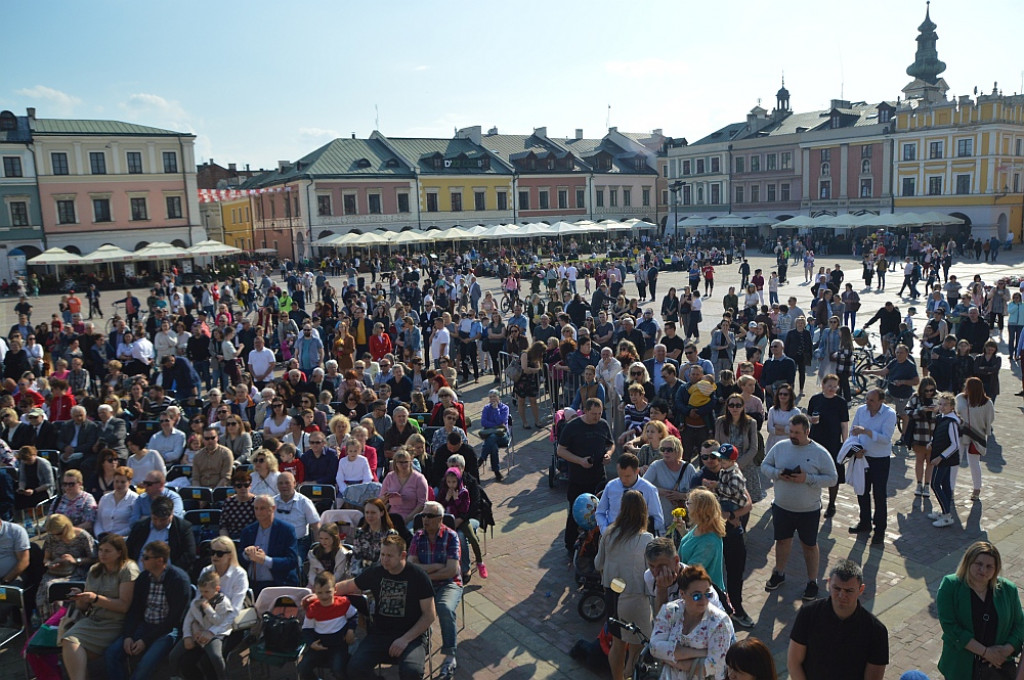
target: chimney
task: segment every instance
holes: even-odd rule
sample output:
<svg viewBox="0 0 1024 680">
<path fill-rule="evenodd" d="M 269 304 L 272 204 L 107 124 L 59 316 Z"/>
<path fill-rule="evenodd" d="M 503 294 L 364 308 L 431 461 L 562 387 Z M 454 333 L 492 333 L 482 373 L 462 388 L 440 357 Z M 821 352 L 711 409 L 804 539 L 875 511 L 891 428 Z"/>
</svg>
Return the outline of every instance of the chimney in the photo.
<svg viewBox="0 0 1024 680">
<path fill-rule="evenodd" d="M 613 126 L 608 129 L 609 134 L 613 133 L 617 133 L 617 126 Z"/>
<path fill-rule="evenodd" d="M 237 167 L 236 163 L 229 163 L 228 168 L 229 171 L 233 173 L 237 171 Z"/>
<path fill-rule="evenodd" d="M 663 129 L 659 128 L 653 130 L 652 135 L 656 137 L 663 137 Z"/>
<path fill-rule="evenodd" d="M 286 170 L 289 166 L 289 161 L 285 160 L 279 160 L 278 163 L 278 170 L 282 172 Z"/>
<path fill-rule="evenodd" d="M 247 173 L 250 172 L 250 164 L 247 163 L 246 166 L 246 171 Z"/>
<path fill-rule="evenodd" d="M 208 162 L 210 166 L 216 165 L 215 164 L 214 158 L 211 157 Z"/>
<path fill-rule="evenodd" d="M 582 140 L 583 138 L 583 129 L 579 128 L 575 129 L 575 139 L 578 140 Z"/>
<path fill-rule="evenodd" d="M 836 99 L 831 100 L 831 104 L 830 108 L 850 108 L 850 102 L 846 100 Z"/>
<path fill-rule="evenodd" d="M 534 132 L 535 136 L 547 138 L 547 130 L 546 126 L 535 128 Z"/>
<path fill-rule="evenodd" d="M 34 107 L 28 107 L 27 110 L 27 116 L 30 120 L 34 121 L 36 118 L 36 108 Z"/>
<path fill-rule="evenodd" d="M 356 138 L 356 133 L 352 132 L 351 135 L 351 139 L 355 140 Z"/>
<path fill-rule="evenodd" d="M 490 136 L 499 135 L 498 128 L 494 126 L 488 130 L 487 135 Z"/>
</svg>

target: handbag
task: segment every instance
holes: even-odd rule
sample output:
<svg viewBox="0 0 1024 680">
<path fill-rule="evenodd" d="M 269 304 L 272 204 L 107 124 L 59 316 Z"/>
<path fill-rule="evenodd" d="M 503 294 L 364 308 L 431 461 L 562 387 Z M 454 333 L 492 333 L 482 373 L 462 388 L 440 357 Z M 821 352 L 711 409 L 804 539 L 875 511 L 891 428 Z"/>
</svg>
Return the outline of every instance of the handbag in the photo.
<svg viewBox="0 0 1024 680">
<path fill-rule="evenodd" d="M 969 442 L 968 449 L 968 453 L 974 455 L 981 455 L 978 445 L 985 445 L 987 442 L 984 437 L 970 426 L 969 406 L 968 404 L 967 417 L 967 424 L 961 429 L 961 433 L 966 435 L 973 441 Z"/>
<path fill-rule="evenodd" d="M 519 359 L 517 358 L 511 361 L 504 371 L 505 377 L 509 379 L 512 383 L 516 383 L 523 376 L 523 370 Z"/>
</svg>

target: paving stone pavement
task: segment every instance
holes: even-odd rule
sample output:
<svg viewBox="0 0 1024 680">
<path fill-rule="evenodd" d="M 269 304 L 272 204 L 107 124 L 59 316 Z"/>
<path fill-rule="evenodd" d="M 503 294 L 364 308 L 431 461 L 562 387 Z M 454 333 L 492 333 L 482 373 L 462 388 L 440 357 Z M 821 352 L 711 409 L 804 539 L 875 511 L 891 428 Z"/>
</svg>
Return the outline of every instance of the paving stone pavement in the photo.
<svg viewBox="0 0 1024 680">
<path fill-rule="evenodd" d="M 850 536 L 845 529 L 857 521 L 857 502 L 848 486 L 841 489 L 836 517 L 822 522 L 819 541 L 822 574 L 839 559 L 850 557 L 863 565 L 867 587 L 861 601 L 889 627 L 890 664 L 885 676 L 896 679 L 903 671 L 917 667 L 934 679 L 942 641 L 933 599 L 941 577 L 955 569 L 964 548 L 975 539 L 993 540 L 1003 553 L 1003 576 L 1024 584 L 1024 475 L 1019 464 L 1024 447 L 1018 439 L 1024 403 L 1012 394 L 1020 389 L 1020 369 L 1005 357 L 994 434 L 983 463 L 984 482 L 980 503 L 969 503 L 970 472 L 962 468 L 956 493 L 958 524 L 948 529 L 934 529 L 924 515 L 933 509 L 931 500 L 913 496 L 912 458 L 897 449 L 888 486 L 890 520 L 884 547 L 869 547 L 865 537 Z M 495 483 L 489 470 L 482 473 L 485 488 L 494 502 L 497 525 L 487 542 L 488 580 L 475 577 L 465 590 L 465 616 L 460 615 L 458 678 L 596 678 L 608 675 L 586 670 L 567 655 L 575 640 L 595 637 L 600 625 L 583 621 L 576 612 L 578 596 L 560 537 L 566 510 L 564 486 L 548 489 L 547 472 L 553 449 L 545 431 L 517 429 L 516 462 L 502 484 Z M 801 601 L 803 563 L 799 553 L 792 556 L 786 585 L 769 594 L 763 590 L 773 562 L 769 499 L 756 504 L 747 533 L 748 562 L 744 596 L 746 609 L 758 623 L 750 634 L 769 644 L 784 678 L 789 629 Z M 1022 272 L 1022 251 L 1003 252 L 1001 263 L 956 263 L 952 271 L 961 281 L 978 272 L 987 280 Z M 705 330 L 721 312 L 721 296 L 740 280 L 735 265 L 719 268 L 715 294 L 704 303 Z M 805 309 L 811 295 L 797 267 L 790 267 L 791 281 L 779 290 L 782 301 L 794 294 Z M 462 387 L 470 415 L 477 421 L 491 381 Z M 840 264 L 859 291 L 859 263 L 848 256 L 818 256 L 818 265 Z M 872 311 L 886 299 L 895 299 L 896 279 L 891 277 L 888 293 L 862 292 L 863 309 Z M 666 272 L 659 278 L 660 293 L 687 285 L 681 273 Z M 0 330 L 14 324 L 13 298 L 0 299 Z M 56 310 L 57 296 L 43 296 L 35 308 L 37 322 Z M 9 649 L 0 653 L 0 669 L 20 674 L 18 656 Z M 752 256 L 751 265 L 769 270 L 774 262 L 765 256 Z M 272 677 L 294 677 L 294 671 L 273 672 Z M 805 390 L 809 397 L 816 389 L 811 376 Z M 497 292 L 497 280 L 489 279 L 485 286 Z M 392 668 L 384 677 L 398 677 Z M 910 304 L 896 301 L 902 311 Z"/>
</svg>

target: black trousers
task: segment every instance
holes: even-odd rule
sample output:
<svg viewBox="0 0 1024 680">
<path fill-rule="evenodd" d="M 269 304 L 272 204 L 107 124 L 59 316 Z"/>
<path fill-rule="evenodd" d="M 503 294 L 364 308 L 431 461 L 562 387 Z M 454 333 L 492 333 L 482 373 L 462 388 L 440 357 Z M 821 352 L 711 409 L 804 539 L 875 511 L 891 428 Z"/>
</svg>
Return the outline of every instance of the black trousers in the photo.
<svg viewBox="0 0 1024 680">
<path fill-rule="evenodd" d="M 472 363 L 474 377 L 479 379 L 479 368 L 477 346 L 475 341 L 464 339 L 460 340 L 459 351 L 461 370 L 463 381 L 468 380 L 469 370 L 469 363 Z"/>
<path fill-rule="evenodd" d="M 866 527 L 872 524 L 876 532 L 884 532 L 887 524 L 887 485 L 892 457 L 865 458 L 868 463 L 868 468 L 865 474 L 865 493 L 858 496 L 860 511 L 859 526 Z M 874 501 L 874 512 L 872 516 L 872 496 Z"/>
<path fill-rule="evenodd" d="M 726 535 L 723 539 L 723 558 L 726 575 L 726 582 L 727 592 L 733 608 L 738 615 L 745 613 L 742 605 L 743 597 L 742 591 L 747 557 L 747 550 L 745 544 L 745 527 L 749 518 L 749 514 L 741 518 L 741 527 L 736 527 L 730 524 L 726 525 Z"/>
</svg>

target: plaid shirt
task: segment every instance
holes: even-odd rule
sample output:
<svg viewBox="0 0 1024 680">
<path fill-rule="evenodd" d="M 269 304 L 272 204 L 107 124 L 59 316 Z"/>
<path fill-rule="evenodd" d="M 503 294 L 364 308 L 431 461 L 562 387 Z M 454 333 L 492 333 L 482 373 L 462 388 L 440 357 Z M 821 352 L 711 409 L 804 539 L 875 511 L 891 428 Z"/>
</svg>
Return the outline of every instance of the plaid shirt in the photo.
<svg viewBox="0 0 1024 680">
<path fill-rule="evenodd" d="M 413 538 L 410 551 L 422 565 L 435 564 L 445 565 L 449 560 L 455 560 L 457 565 L 461 564 L 461 549 L 458 534 L 453 530 L 442 524 L 434 544 L 432 546 L 424 530 L 417 531 Z M 435 587 L 452 582 L 462 586 L 461 567 L 457 567 L 455 577 L 444 582 L 434 582 Z"/>
<path fill-rule="evenodd" d="M 77 394 L 81 392 L 88 392 L 90 385 L 90 375 L 85 369 L 78 371 L 73 370 L 68 373 L 67 380 L 71 394 Z"/>
<path fill-rule="evenodd" d="M 144 615 L 144 621 L 149 624 L 156 625 L 162 624 L 169 614 L 170 609 L 165 592 L 163 574 L 158 582 L 153 576 L 151 576 L 146 608 Z"/>
</svg>

